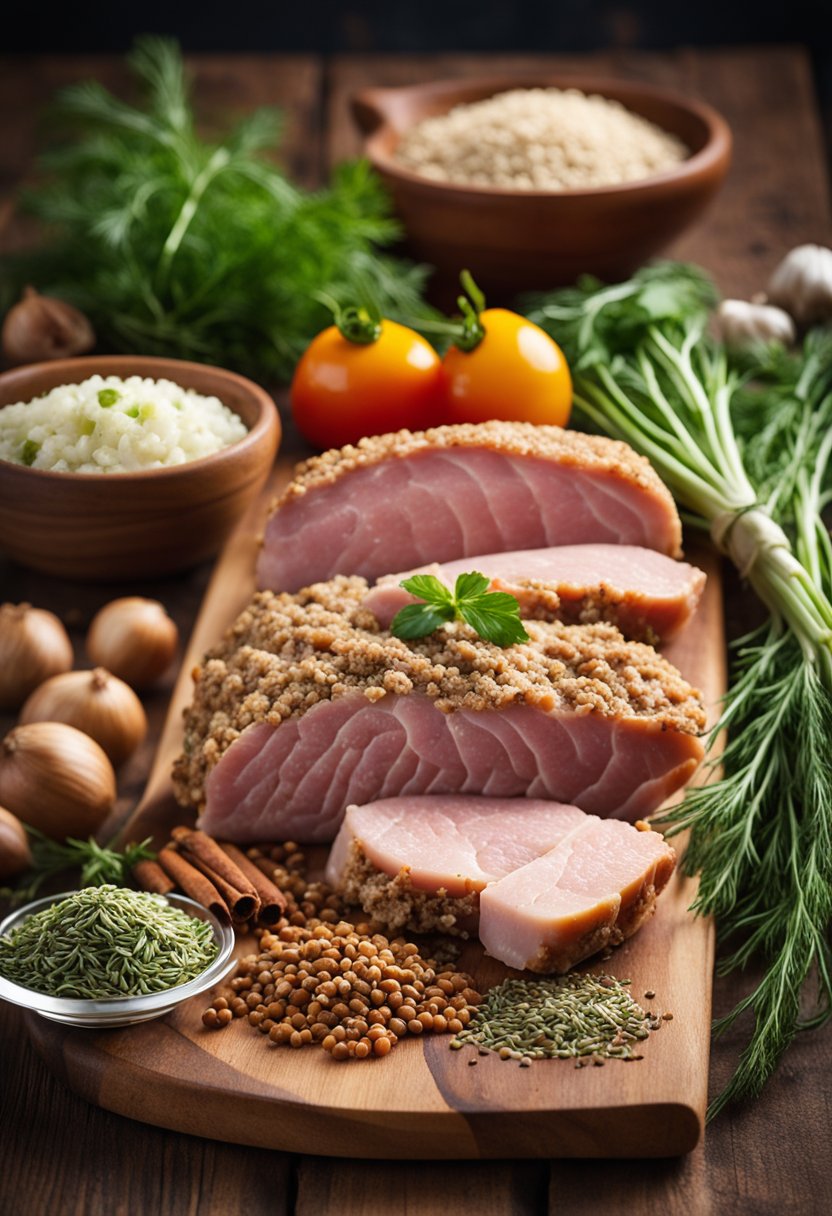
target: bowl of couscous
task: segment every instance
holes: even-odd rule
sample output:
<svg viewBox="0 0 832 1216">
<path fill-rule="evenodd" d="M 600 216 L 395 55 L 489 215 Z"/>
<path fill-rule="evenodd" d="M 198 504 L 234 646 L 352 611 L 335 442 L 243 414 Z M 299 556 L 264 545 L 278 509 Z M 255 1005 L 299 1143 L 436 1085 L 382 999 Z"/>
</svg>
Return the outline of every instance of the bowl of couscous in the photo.
<svg viewBox="0 0 832 1216">
<path fill-rule="evenodd" d="M 23 366 L 0 374 L 0 551 L 24 565 L 70 579 L 109 582 L 161 576 L 190 567 L 213 555 L 267 480 L 279 444 L 280 418 L 271 396 L 250 380 L 228 371 L 186 361 L 140 356 L 90 356 Z"/>
<path fill-rule="evenodd" d="M 709 106 L 674 93 L 635 82 L 579 77 L 532 81 L 511 79 L 437 81 L 410 87 L 366 89 L 352 99 L 353 116 L 366 135 L 365 152 L 390 189 L 412 253 L 437 268 L 440 283 L 453 284 L 464 266 L 498 302 L 522 290 L 544 289 L 574 281 L 582 272 L 619 280 L 673 241 L 699 216 L 720 187 L 729 166 L 732 136 L 726 122 Z"/>
</svg>

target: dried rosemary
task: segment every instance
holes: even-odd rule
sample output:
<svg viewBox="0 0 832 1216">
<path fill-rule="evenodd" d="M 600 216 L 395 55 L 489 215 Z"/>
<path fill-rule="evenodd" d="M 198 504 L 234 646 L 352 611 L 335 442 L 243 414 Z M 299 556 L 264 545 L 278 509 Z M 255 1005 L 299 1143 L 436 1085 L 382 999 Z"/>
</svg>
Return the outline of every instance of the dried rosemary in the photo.
<svg viewBox="0 0 832 1216">
<path fill-rule="evenodd" d="M 101 999 L 147 994 L 166 990 L 194 979 L 215 959 L 218 949 L 210 924 L 186 914 L 157 895 L 105 885 L 85 888 L 33 915 L 0 941 L 0 974 L 15 983 L 54 997 Z"/>
<path fill-rule="evenodd" d="M 510 979 L 489 990 L 469 1025 L 452 1040 L 450 1046 L 455 1049 L 467 1043 L 496 1052 L 504 1059 L 559 1058 L 638 1058 L 635 1050 L 637 1042 L 646 1038 L 657 1022 L 637 1004 L 626 990 L 627 983 L 606 975 L 570 974 L 556 979 L 533 981 Z"/>
</svg>

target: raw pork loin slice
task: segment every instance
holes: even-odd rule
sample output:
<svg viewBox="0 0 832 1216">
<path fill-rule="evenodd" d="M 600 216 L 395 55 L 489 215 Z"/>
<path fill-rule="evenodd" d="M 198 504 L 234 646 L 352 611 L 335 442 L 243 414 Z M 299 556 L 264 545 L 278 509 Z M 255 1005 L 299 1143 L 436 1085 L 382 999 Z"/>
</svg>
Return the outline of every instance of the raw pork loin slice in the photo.
<svg viewBox="0 0 832 1216">
<path fill-rule="evenodd" d="M 701 570 L 651 549 L 629 545 L 593 544 L 574 545 L 473 556 L 443 564 L 436 563 L 380 579 L 367 595 L 363 605 L 375 615 L 382 629 L 388 629 L 397 612 L 415 599 L 398 584 L 414 573 L 431 573 L 452 589 L 458 575 L 474 569 L 491 579 L 492 590 L 506 591 L 518 597 L 523 617 L 562 620 L 569 623 L 593 623 L 601 620 L 616 624 L 626 636 L 654 642 L 672 637 L 688 620 L 699 600 L 707 578 Z"/>
<path fill-rule="evenodd" d="M 357 447 L 328 452 L 301 465 L 268 519 L 257 571 L 259 587 L 292 592 L 337 574 L 360 575 L 371 581 L 394 570 L 484 553 L 592 542 L 609 542 L 644 546 L 675 557 L 680 553 L 681 527 L 671 495 L 646 460 L 620 441 L 526 423 L 491 422 L 442 427 L 422 433 L 401 432 L 362 440 Z"/>
<path fill-rule="evenodd" d="M 294 839 L 308 842 L 333 840 L 347 805 L 407 794 L 458 793 L 534 797 L 572 803 L 594 813 L 634 820 L 652 811 L 691 776 L 704 751 L 698 738 L 706 722 L 699 696 L 652 647 L 626 641 L 613 625 L 569 626 L 556 622 L 528 621 L 529 643 L 502 649 L 479 639 L 467 625 L 453 624 L 423 640 L 407 643 L 378 630 L 374 618 L 361 607 L 368 585 L 357 577 L 316 585 L 295 596 L 260 593 L 198 672 L 194 704 L 186 715 L 185 748 L 173 771 L 179 801 L 197 808 L 204 830 L 230 840 Z"/>
<path fill-rule="evenodd" d="M 349 808 L 330 855 L 326 878 L 390 931 L 467 933 L 476 929 L 489 954 L 512 967 L 545 973 L 562 972 L 601 949 L 630 937 L 654 910 L 656 897 L 674 870 L 675 854 L 658 833 L 590 816 L 573 806 L 535 800 L 427 796 L 397 798 Z"/>
</svg>

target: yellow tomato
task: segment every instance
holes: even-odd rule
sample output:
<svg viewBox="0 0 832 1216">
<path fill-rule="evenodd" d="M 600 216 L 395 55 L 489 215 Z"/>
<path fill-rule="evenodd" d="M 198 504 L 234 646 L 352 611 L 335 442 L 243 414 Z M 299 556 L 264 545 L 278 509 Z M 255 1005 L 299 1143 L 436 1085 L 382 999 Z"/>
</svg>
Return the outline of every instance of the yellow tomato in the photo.
<svg viewBox="0 0 832 1216">
<path fill-rule="evenodd" d="M 479 320 L 485 332 L 481 341 L 470 352 L 451 345 L 442 361 L 442 383 L 443 421 L 450 423 L 469 422 L 473 423 L 496 419 L 565 426 L 569 419 L 572 402 L 572 383 L 569 369 L 561 349 L 542 329 L 516 313 L 495 307 L 479 312 Z"/>
</svg>

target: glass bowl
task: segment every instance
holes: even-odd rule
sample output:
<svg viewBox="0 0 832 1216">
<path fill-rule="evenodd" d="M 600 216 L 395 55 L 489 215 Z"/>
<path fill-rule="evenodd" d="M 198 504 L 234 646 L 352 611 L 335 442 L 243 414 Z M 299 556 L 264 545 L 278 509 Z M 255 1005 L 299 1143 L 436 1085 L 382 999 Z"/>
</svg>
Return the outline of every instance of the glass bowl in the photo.
<svg viewBox="0 0 832 1216">
<path fill-rule="evenodd" d="M 157 1018 L 169 1012 L 183 1002 L 208 990 L 220 981 L 231 968 L 235 937 L 232 926 L 221 923 L 211 912 L 190 898 L 178 895 L 166 895 L 166 900 L 172 905 L 210 924 L 218 947 L 217 957 L 202 973 L 186 983 L 152 994 L 94 1000 L 77 998 L 52 997 L 12 982 L 0 974 L 0 999 L 19 1005 L 48 1019 L 72 1026 L 99 1028 L 125 1026 Z M 24 922 L 31 915 L 69 896 L 75 892 L 64 892 L 36 900 L 14 911 L 0 923 L 0 938 Z"/>
</svg>

